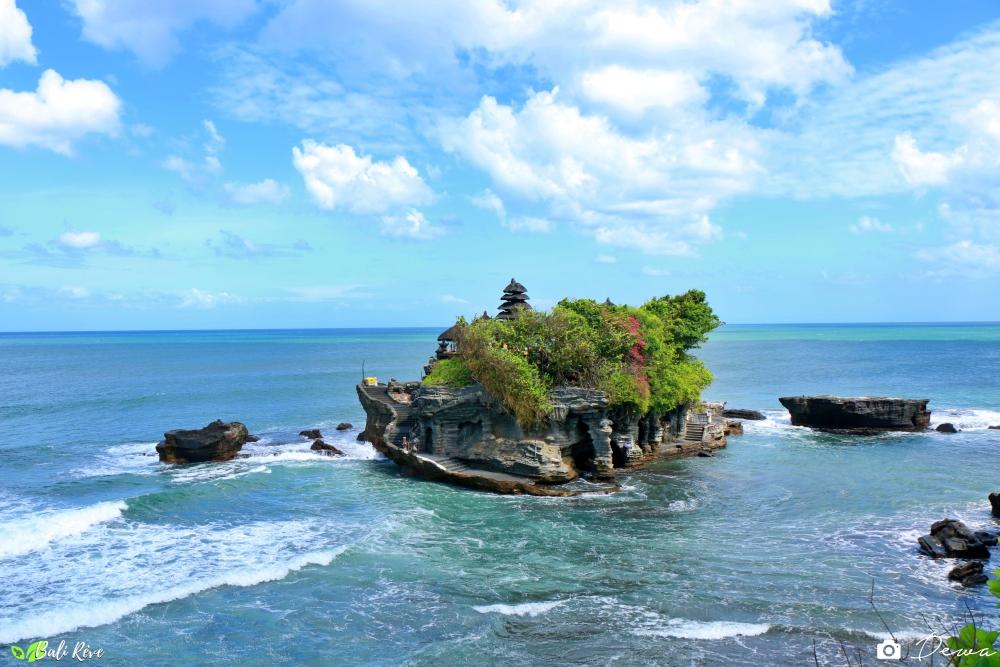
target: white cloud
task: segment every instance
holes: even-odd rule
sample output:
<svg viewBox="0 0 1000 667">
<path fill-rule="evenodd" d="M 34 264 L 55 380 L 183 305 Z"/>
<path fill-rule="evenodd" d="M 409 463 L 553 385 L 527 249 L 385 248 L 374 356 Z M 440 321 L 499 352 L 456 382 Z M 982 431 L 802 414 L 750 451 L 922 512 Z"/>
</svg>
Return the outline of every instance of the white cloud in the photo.
<svg viewBox="0 0 1000 667">
<path fill-rule="evenodd" d="M 637 70 L 611 65 L 584 73 L 581 79 L 581 87 L 584 95 L 594 101 L 603 103 L 629 114 L 642 113 L 652 108 L 668 109 L 693 104 L 703 104 L 708 98 L 708 93 L 701 85 L 695 75 L 689 72 L 664 70 Z"/>
<path fill-rule="evenodd" d="M 227 292 L 212 292 L 195 288 L 191 288 L 180 295 L 181 300 L 178 306 L 180 308 L 212 309 L 220 305 L 235 303 L 239 303 L 245 300 L 240 297 Z"/>
<path fill-rule="evenodd" d="M 66 286 L 59 289 L 59 294 L 65 297 L 76 300 L 86 299 L 90 296 L 90 292 L 85 288 L 77 286 Z"/>
<path fill-rule="evenodd" d="M 168 2 L 150 2 L 146 0 L 71 0 L 75 12 L 83 20 L 83 38 L 106 48 L 124 48 L 132 51 L 145 63 L 152 66 L 163 66 L 179 48 L 178 33 L 201 21 L 207 22 L 226 28 L 236 27 L 258 8 L 256 0 L 175 0 Z"/>
<path fill-rule="evenodd" d="M 468 301 L 450 294 L 444 294 L 440 299 L 441 303 L 460 305 L 466 305 L 470 302 Z"/>
<path fill-rule="evenodd" d="M 238 204 L 246 205 L 261 204 L 279 204 L 287 198 L 289 192 L 287 187 L 271 179 L 265 179 L 259 182 L 246 184 L 234 182 L 228 182 L 223 186 L 231 201 Z"/>
<path fill-rule="evenodd" d="M 495 194 L 492 190 L 487 189 L 480 195 L 476 196 L 471 199 L 472 203 L 477 206 L 484 209 L 491 210 L 495 213 L 498 219 L 502 224 L 506 223 L 507 218 L 505 205 L 500 197 Z"/>
<path fill-rule="evenodd" d="M 57 238 L 58 243 L 66 247 L 76 249 L 82 249 L 91 248 L 99 245 L 101 241 L 101 236 L 99 233 L 90 231 L 76 232 L 71 231 L 60 234 Z"/>
<path fill-rule="evenodd" d="M 615 256 L 606 254 L 599 254 L 595 259 L 596 263 L 607 264 L 614 264 L 617 262 L 617 258 Z"/>
<path fill-rule="evenodd" d="M 340 208 L 359 214 L 384 213 L 398 208 L 429 203 L 433 198 L 433 194 L 416 169 L 401 155 L 389 162 L 374 161 L 371 156 L 358 155 L 350 145 L 329 146 L 312 140 L 304 140 L 301 147 L 293 147 L 293 164 L 302 175 L 307 189 L 317 204 L 323 209 L 332 210 Z"/>
<path fill-rule="evenodd" d="M 949 154 L 934 152 L 924 152 L 919 149 L 913 136 L 908 133 L 895 136 L 895 144 L 892 154 L 892 158 L 908 183 L 915 186 L 932 185 L 942 185 L 947 183 L 950 171 L 955 167 L 961 164 L 965 157 L 965 151 L 962 147 Z"/>
<path fill-rule="evenodd" d="M 119 130 L 121 102 L 108 86 L 101 81 L 81 79 L 67 81 L 50 68 L 42 74 L 36 92 L 17 92 L 7 89 L 0 89 L 0 144 L 20 148 L 35 145 L 66 155 L 72 154 L 74 144 L 90 133 L 116 136 Z"/>
<path fill-rule="evenodd" d="M 545 218 L 534 216 L 518 216 L 505 221 L 504 226 L 513 231 L 522 231 L 540 233 L 546 233 L 552 231 L 553 227 L 552 221 Z"/>
<path fill-rule="evenodd" d="M 37 60 L 37 53 L 32 41 L 32 27 L 28 21 L 24 11 L 17 7 L 15 0 L 0 0 L 0 69 L 13 61 L 20 61 L 35 64 Z"/>
<path fill-rule="evenodd" d="M 978 244 L 968 240 L 962 240 L 953 244 L 938 248 L 923 249 L 917 252 L 917 259 L 938 264 L 939 268 L 931 273 L 932 276 L 942 276 L 960 274 L 975 275 L 992 274 L 1000 271 L 1000 248 L 991 244 Z"/>
<path fill-rule="evenodd" d="M 862 216 L 857 223 L 851 224 L 848 227 L 851 232 L 855 234 L 862 234 L 870 232 L 889 233 L 895 231 L 891 225 L 882 222 L 877 218 L 870 216 Z"/>
<path fill-rule="evenodd" d="M 219 155 L 224 147 L 226 142 L 213 121 L 206 119 L 201 124 L 206 136 L 202 147 L 201 156 L 197 159 L 189 159 L 176 154 L 170 155 L 161 162 L 162 167 L 177 174 L 190 185 L 196 188 L 201 188 L 223 170 Z"/>
<path fill-rule="evenodd" d="M 427 220 L 423 213 L 415 209 L 411 209 L 403 215 L 382 216 L 380 225 L 382 234 L 387 236 L 412 238 L 425 240 L 434 238 L 441 235 L 444 231 L 438 226 L 434 225 Z"/>
</svg>

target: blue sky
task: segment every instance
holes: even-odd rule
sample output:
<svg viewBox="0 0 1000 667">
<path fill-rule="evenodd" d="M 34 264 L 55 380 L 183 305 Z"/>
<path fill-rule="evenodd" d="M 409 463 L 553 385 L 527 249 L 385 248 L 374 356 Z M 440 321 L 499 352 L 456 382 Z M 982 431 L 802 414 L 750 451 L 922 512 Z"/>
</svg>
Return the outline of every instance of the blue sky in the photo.
<svg viewBox="0 0 1000 667">
<path fill-rule="evenodd" d="M 0 0 L 0 330 L 393 326 L 446 325 L 456 315 L 496 309 L 500 291 L 512 275 L 526 285 L 537 307 L 570 295 L 637 303 L 651 296 L 699 287 L 728 322 L 935 321 L 1000 320 L 1000 6 L 992 1 L 699 0 L 695 1 L 466 0 L 405 3 L 376 0 L 177 0 L 166 4 L 137 0 Z"/>
</svg>

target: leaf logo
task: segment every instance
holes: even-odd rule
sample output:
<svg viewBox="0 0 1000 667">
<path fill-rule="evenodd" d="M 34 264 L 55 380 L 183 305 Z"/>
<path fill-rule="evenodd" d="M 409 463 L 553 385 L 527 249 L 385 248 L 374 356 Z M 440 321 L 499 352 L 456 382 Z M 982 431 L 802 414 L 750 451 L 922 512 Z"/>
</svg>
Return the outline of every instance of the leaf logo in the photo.
<svg viewBox="0 0 1000 667">
<path fill-rule="evenodd" d="M 40 640 L 35 642 L 34 642 L 28 647 L 27 654 L 27 662 L 33 662 L 46 657 L 46 649 L 48 644 L 47 640 Z"/>
<path fill-rule="evenodd" d="M 25 651 L 20 647 L 16 645 L 12 645 L 10 648 L 12 654 L 15 659 L 20 660 L 25 660 Z"/>
</svg>

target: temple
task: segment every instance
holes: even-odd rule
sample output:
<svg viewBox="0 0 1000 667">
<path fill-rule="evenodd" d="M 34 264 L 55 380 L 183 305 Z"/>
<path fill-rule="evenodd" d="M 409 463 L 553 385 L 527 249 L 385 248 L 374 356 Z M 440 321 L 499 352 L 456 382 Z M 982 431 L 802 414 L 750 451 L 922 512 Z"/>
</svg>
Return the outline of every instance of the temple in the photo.
<svg viewBox="0 0 1000 667">
<path fill-rule="evenodd" d="M 543 424 L 527 427 L 499 406 L 496 400 L 479 384 L 462 387 L 432 386 L 418 382 L 390 382 L 386 384 L 358 384 L 357 391 L 368 418 L 361 437 L 408 472 L 426 478 L 496 492 L 541 495 L 573 495 L 583 492 L 608 492 L 617 489 L 616 474 L 618 470 L 638 467 L 660 457 L 706 454 L 726 445 L 726 422 L 722 415 L 723 403 L 701 403 L 696 406 L 683 405 L 665 413 L 636 414 L 620 407 L 609 407 L 607 396 L 600 390 L 582 387 L 556 387 L 551 393 L 552 412 Z M 512 279 L 503 291 L 497 319 L 509 320 L 521 309 L 530 308 L 526 287 Z M 440 333 L 436 353 L 424 370 L 426 375 L 437 361 L 459 355 L 458 324 Z"/>
</svg>

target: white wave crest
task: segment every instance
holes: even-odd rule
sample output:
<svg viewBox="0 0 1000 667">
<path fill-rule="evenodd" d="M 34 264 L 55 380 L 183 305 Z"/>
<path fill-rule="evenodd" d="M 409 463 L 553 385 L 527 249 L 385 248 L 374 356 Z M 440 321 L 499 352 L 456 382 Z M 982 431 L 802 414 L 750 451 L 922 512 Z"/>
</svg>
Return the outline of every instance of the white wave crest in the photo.
<svg viewBox="0 0 1000 667">
<path fill-rule="evenodd" d="M 768 632 L 772 626 L 765 623 L 749 623 L 725 621 L 696 621 L 685 619 L 669 619 L 662 625 L 654 627 L 646 627 L 633 630 L 633 634 L 644 636 L 683 638 L 688 639 L 717 640 L 740 636 L 757 636 Z"/>
<path fill-rule="evenodd" d="M 987 430 L 991 426 L 1000 425 L 1000 411 L 981 409 L 932 409 L 930 427 L 934 428 L 943 423 L 952 423 L 957 428 L 963 431 Z"/>
<path fill-rule="evenodd" d="M 534 617 L 547 612 L 563 604 L 565 601 L 549 601 L 545 602 L 538 602 L 524 603 L 512 605 L 502 604 L 497 604 L 473 607 L 477 612 L 485 614 L 494 613 L 511 616 L 522 616 Z"/>
<path fill-rule="evenodd" d="M 83 533 L 95 525 L 119 518 L 128 505 L 123 501 L 109 501 L 82 508 L 74 509 L 35 512 L 28 516 L 0 523 L 0 558 L 17 556 L 41 549 L 59 538 Z"/>
<path fill-rule="evenodd" d="M 214 588 L 225 586 L 247 587 L 270 581 L 280 580 L 292 572 L 310 565 L 327 566 L 348 547 L 344 546 L 336 549 L 304 554 L 291 559 L 284 563 L 246 570 L 236 570 L 156 591 L 152 591 L 119 599 L 94 601 L 76 606 L 50 610 L 34 616 L 25 617 L 6 625 L 0 626 L 0 643 L 12 643 L 25 638 L 57 635 L 74 631 L 82 627 L 94 627 L 110 623 L 150 605 L 163 603 L 187 597 Z"/>
</svg>

